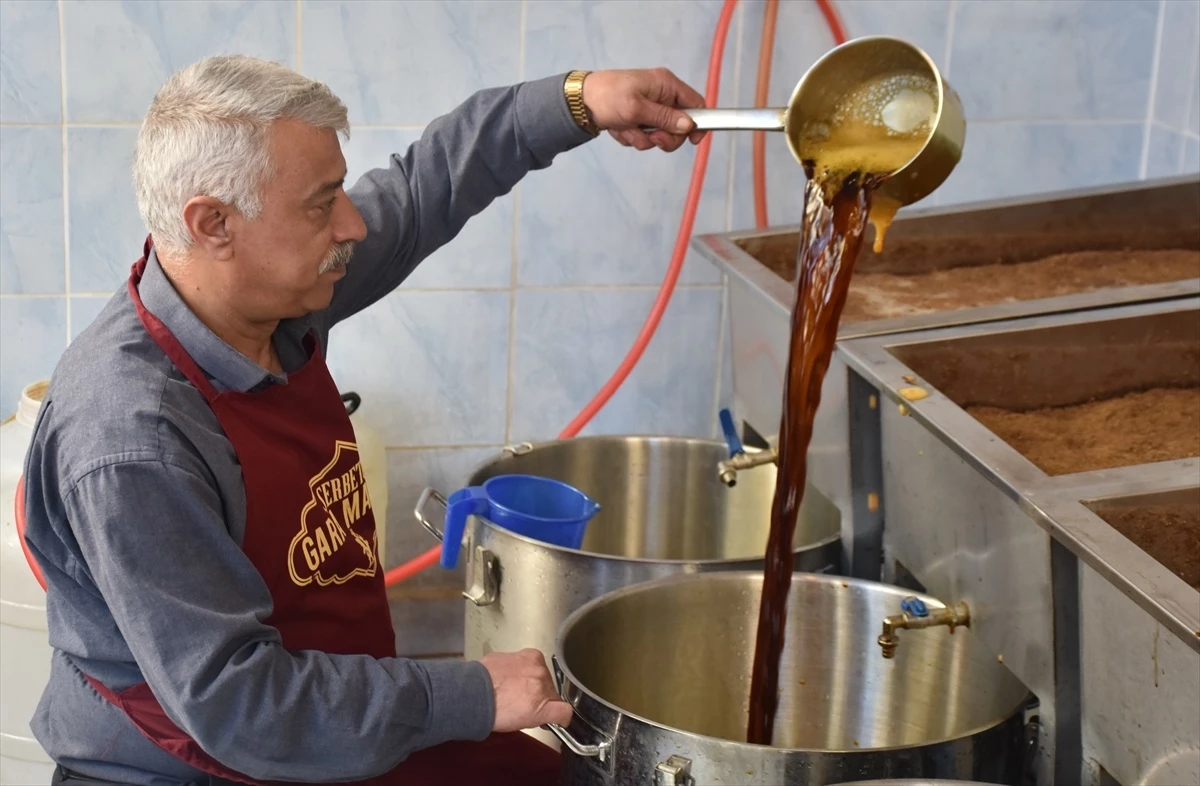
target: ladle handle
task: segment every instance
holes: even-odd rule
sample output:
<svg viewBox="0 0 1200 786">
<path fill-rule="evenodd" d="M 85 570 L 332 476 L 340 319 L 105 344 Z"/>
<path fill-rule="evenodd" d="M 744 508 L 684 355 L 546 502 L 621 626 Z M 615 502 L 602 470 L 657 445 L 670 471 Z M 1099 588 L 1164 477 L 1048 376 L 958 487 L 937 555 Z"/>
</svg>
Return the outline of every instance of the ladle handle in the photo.
<svg viewBox="0 0 1200 786">
<path fill-rule="evenodd" d="M 785 127 L 786 108 L 715 108 L 713 109 L 695 109 L 685 110 L 686 114 L 695 122 L 697 131 L 719 130 L 783 131 Z M 643 131 L 649 132 L 656 129 L 649 127 L 642 127 Z"/>
</svg>

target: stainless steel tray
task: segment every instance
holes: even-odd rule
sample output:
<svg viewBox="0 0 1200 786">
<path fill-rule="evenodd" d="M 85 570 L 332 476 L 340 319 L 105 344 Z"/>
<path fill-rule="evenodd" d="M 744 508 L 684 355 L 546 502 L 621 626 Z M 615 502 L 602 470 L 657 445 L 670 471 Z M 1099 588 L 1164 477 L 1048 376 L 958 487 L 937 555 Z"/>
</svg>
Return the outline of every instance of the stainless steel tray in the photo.
<svg viewBox="0 0 1200 786">
<path fill-rule="evenodd" d="M 865 250 L 859 270 L 886 269 L 918 270 L 1007 260 L 1018 261 L 1079 248 L 1188 246 L 1200 249 L 1200 178 L 1189 176 L 946 208 L 904 211 L 889 232 L 887 248 L 881 256 Z M 727 275 L 730 322 L 729 340 L 735 416 L 769 439 L 779 429 L 784 372 L 787 363 L 793 286 L 790 280 L 800 228 L 792 226 L 766 230 L 705 235 L 694 238 L 693 245 Z M 811 480 L 840 510 L 847 530 L 843 544 L 853 575 L 871 579 L 878 574 L 867 566 L 879 563 L 870 547 L 855 556 L 851 542 L 857 532 L 861 545 L 877 535 L 882 519 L 866 492 L 855 489 L 852 481 L 871 469 L 851 462 L 851 442 L 862 430 L 851 427 L 855 416 L 872 417 L 870 412 L 853 415 L 848 400 L 855 382 L 840 355 L 835 354 L 825 380 L 809 455 Z M 1200 293 L 1200 278 L 1162 284 L 1122 288 L 881 321 L 842 325 L 841 340 L 983 324 L 1054 313 L 1072 313 L 1126 304 L 1194 297 Z"/>
<path fill-rule="evenodd" d="M 966 599 L 977 612 L 972 627 L 1043 701 L 1043 776 L 1064 783 L 1084 777 L 1074 766 L 1089 752 L 1093 766 L 1141 778 L 1181 747 L 1171 730 L 1188 726 L 1200 702 L 1200 594 L 1118 533 L 1094 512 L 1108 505 L 1136 503 L 1147 494 L 1188 494 L 1200 486 L 1200 460 L 1194 458 L 1051 476 L 964 411 L 967 404 L 1002 404 L 1019 408 L 1062 405 L 1150 386 L 1196 384 L 1200 379 L 1200 298 L 1190 298 L 842 341 L 837 351 L 852 380 L 848 406 L 851 420 L 863 424 L 853 443 L 852 464 L 877 467 L 860 475 L 876 485 L 854 490 L 879 495 L 879 520 L 871 527 L 856 519 L 854 538 L 877 538 L 879 543 L 853 543 L 855 551 L 882 551 L 884 580 L 911 578 L 946 603 Z M 1155 720 L 1103 704 L 1153 695 L 1153 668 L 1136 660 L 1137 642 L 1171 659 L 1173 672 L 1158 679 L 1174 688 L 1160 695 Z M 1113 751 L 1132 740 L 1140 740 L 1133 759 Z M 1113 647 L 1114 624 L 1122 625 L 1131 639 Z M 913 401 L 899 391 L 920 386 L 929 396 Z M 1125 687 L 1106 684 L 1127 679 Z"/>
<path fill-rule="evenodd" d="M 880 256 L 865 248 L 858 264 L 857 271 L 922 271 L 989 263 L 1026 261 L 1080 249 L 1200 247 L 1200 177 L 1188 176 L 952 207 L 903 211 L 888 233 L 887 247 Z M 798 225 L 765 230 L 699 235 L 692 245 L 726 275 L 728 284 L 731 360 L 736 414 L 766 437 L 778 431 L 783 375 L 787 359 Z M 1085 293 L 841 325 L 839 337 L 844 339 L 990 322 L 1044 314 L 1200 295 L 1200 278 L 1165 283 L 1098 290 Z M 835 427 L 844 431 L 844 414 L 834 400 L 821 415 L 842 419 Z"/>
<path fill-rule="evenodd" d="M 1031 261 L 1059 253 L 1083 250 L 1187 248 L 1200 249 L 1200 177 L 1191 175 L 1010 199 L 903 211 L 888 232 L 886 248 L 880 255 L 865 247 L 856 266 L 858 272 L 918 273 L 974 265 Z M 764 315 L 787 317 L 794 299 L 795 260 L 799 241 L 800 225 L 787 225 L 760 230 L 704 234 L 692 239 L 693 248 L 763 301 Z M 1099 290 L 1091 292 L 891 319 L 842 324 L 838 336 L 846 338 L 999 320 L 1200 294 L 1200 278 L 1166 283 Z"/>
<path fill-rule="evenodd" d="M 1179 503 L 1200 507 L 1200 466 L 1193 460 L 1130 467 L 1078 479 L 1070 487 L 1030 493 L 1032 515 L 1079 558 L 1079 697 L 1080 739 L 1085 782 L 1148 783 L 1200 783 L 1200 600 L 1200 594 L 1109 525 L 1101 515 L 1115 509 Z"/>
</svg>

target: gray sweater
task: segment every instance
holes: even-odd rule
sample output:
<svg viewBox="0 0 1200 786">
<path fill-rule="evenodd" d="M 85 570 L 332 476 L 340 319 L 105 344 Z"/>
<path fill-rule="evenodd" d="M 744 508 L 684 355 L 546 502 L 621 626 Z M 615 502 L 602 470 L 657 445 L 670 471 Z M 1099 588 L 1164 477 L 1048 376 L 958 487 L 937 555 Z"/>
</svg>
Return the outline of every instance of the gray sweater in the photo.
<svg viewBox="0 0 1200 786">
<path fill-rule="evenodd" d="M 123 285 L 92 324 L 71 344 L 58 365 L 38 420 L 25 468 L 27 540 L 47 579 L 52 675 L 31 725 L 37 738 L 55 760 L 85 775 L 134 784 L 180 784 L 201 774 L 150 743 L 84 680 L 84 672 L 116 691 L 145 680 L 171 719 L 220 762 L 254 778 L 328 783 L 361 779 L 388 771 L 413 751 L 449 740 L 485 738 L 494 720 L 492 685 L 480 664 L 284 651 L 277 632 L 262 622 L 272 610 L 267 587 L 240 547 L 245 525 L 245 493 L 236 457 L 208 405 L 144 331 Z M 315 326 L 324 347 L 331 326 L 376 302 L 399 285 L 424 258 L 455 237 L 467 220 L 514 186 L 525 174 L 591 138 L 572 121 L 558 77 L 479 92 L 451 113 L 431 123 L 419 141 L 358 181 L 348 192 L 369 228 L 327 310 L 281 323 L 274 340 L 286 373 L 272 375 L 216 337 L 184 304 L 152 255 L 140 290 L 145 304 L 175 335 L 218 388 L 249 391 L 284 382 L 306 360 L 301 337 Z M 141 255 L 142 238 L 129 238 L 129 247 L 111 252 L 132 262 Z"/>
</svg>

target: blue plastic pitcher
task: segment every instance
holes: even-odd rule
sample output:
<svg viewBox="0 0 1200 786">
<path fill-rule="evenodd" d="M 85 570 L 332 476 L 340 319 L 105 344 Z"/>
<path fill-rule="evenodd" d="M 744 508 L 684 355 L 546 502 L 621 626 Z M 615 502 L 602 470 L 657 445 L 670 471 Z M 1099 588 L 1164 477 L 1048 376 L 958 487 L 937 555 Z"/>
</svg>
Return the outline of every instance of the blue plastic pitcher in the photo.
<svg viewBox="0 0 1200 786">
<path fill-rule="evenodd" d="M 481 485 L 462 488 L 448 497 L 443 536 L 441 567 L 449 569 L 455 568 L 468 516 L 475 515 L 514 533 L 551 544 L 573 549 L 581 547 L 588 522 L 600 510 L 600 505 L 572 486 L 549 478 L 526 475 L 501 475 L 489 479 Z"/>
</svg>

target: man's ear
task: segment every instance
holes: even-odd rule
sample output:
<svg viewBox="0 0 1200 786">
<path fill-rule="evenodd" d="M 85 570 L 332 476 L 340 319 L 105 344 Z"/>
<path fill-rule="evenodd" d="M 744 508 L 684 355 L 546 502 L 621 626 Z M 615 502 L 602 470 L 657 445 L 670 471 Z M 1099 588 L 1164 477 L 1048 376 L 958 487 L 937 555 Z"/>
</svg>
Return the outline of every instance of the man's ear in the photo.
<svg viewBox="0 0 1200 786">
<path fill-rule="evenodd" d="M 194 244 L 198 248 L 208 257 L 222 259 L 232 256 L 232 235 L 228 221 L 232 209 L 219 200 L 206 196 L 198 196 L 188 201 L 183 210 L 183 216 Z"/>
</svg>

